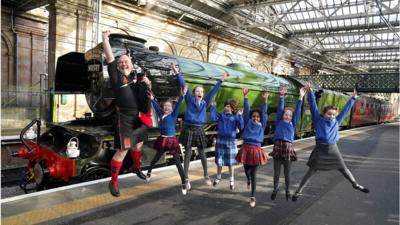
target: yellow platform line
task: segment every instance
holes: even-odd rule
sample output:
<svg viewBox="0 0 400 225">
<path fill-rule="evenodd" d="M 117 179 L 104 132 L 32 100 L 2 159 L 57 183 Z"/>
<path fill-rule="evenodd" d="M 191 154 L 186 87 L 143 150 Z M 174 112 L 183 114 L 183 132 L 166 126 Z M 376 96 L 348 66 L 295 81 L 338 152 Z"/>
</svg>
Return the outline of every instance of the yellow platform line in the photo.
<svg viewBox="0 0 400 225">
<path fill-rule="evenodd" d="M 43 222 L 82 212 L 103 206 L 108 205 L 127 200 L 137 199 L 140 195 L 169 188 L 181 183 L 180 176 L 173 176 L 168 178 L 163 179 L 152 182 L 139 185 L 133 187 L 120 189 L 121 196 L 117 198 L 110 195 L 110 193 L 106 193 L 74 200 L 56 205 L 52 205 L 47 208 L 40 209 L 7 217 L 1 219 L 1 224 L 6 225 L 29 225 Z M 194 181 L 203 179 L 202 169 L 201 171 L 193 171 L 190 175 L 190 180 Z M 228 170 L 224 167 L 223 173 Z M 216 174 L 214 173 L 210 175 Z"/>
</svg>

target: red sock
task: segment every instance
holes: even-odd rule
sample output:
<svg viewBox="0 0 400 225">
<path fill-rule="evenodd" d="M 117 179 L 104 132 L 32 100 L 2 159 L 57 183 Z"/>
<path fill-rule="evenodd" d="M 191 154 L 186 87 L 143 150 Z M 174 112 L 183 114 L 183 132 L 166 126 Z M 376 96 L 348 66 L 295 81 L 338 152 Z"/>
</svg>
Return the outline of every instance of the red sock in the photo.
<svg viewBox="0 0 400 225">
<path fill-rule="evenodd" d="M 141 165 L 141 161 L 140 161 L 142 153 L 141 150 L 137 151 L 138 150 L 132 151 L 134 150 L 130 150 L 130 153 L 133 161 L 132 168 L 135 169 L 139 169 L 140 171 Z"/>
<path fill-rule="evenodd" d="M 113 159 L 111 162 L 111 181 L 113 184 L 117 184 L 118 175 L 123 162 L 121 161 L 117 161 Z"/>
</svg>

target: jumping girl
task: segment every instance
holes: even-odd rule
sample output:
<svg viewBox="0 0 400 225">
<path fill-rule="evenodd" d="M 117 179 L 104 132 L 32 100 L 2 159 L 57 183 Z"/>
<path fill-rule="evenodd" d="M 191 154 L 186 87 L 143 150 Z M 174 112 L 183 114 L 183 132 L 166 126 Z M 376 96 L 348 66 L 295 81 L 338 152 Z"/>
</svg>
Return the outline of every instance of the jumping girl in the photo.
<svg viewBox="0 0 400 225">
<path fill-rule="evenodd" d="M 210 105 L 213 98 L 222 83 L 229 75 L 228 73 L 224 73 L 223 77 L 222 77 L 208 94 L 204 98 L 204 91 L 202 87 L 198 86 L 194 87 L 192 93 L 188 92 L 185 96 L 186 106 L 186 111 L 184 117 L 184 126 L 179 138 L 181 143 L 185 148 L 184 166 L 185 176 L 185 182 L 187 190 L 190 190 L 191 186 L 188 178 L 189 172 L 189 166 L 192 153 L 192 147 L 196 146 L 201 159 L 204 175 L 204 179 L 207 185 L 211 185 L 212 183 L 208 173 L 206 156 L 204 150 L 207 145 L 207 139 L 203 127 L 207 121 L 206 108 Z M 177 74 L 177 78 L 181 86 L 185 86 L 185 82 L 182 76 L 177 71 L 176 67 L 172 66 L 173 73 Z"/>
<path fill-rule="evenodd" d="M 162 105 L 162 110 L 155 98 L 150 92 L 149 95 L 153 108 L 154 108 L 160 120 L 159 126 L 160 130 L 160 135 L 154 144 L 154 148 L 158 151 L 152 160 L 149 168 L 147 174 L 147 179 L 149 182 L 151 175 L 152 169 L 157 161 L 158 161 L 165 152 L 167 152 L 173 156 L 175 164 L 178 170 L 179 174 L 181 178 L 181 185 L 182 194 L 186 195 L 187 191 L 185 183 L 184 171 L 183 170 L 180 158 L 180 149 L 178 140 L 176 136 L 176 131 L 175 127 L 177 118 L 183 98 L 187 91 L 187 86 L 181 88 L 181 94 L 174 108 L 173 107 L 173 102 L 170 100 L 165 101 Z"/>
<path fill-rule="evenodd" d="M 251 184 L 251 191 L 250 206 L 255 208 L 256 202 L 255 194 L 256 188 L 256 180 L 257 170 L 260 165 L 265 165 L 268 159 L 267 155 L 261 147 L 264 139 L 264 131 L 266 127 L 268 119 L 268 113 L 267 115 L 268 105 L 268 101 L 269 93 L 265 92 L 262 96 L 264 103 L 261 108 L 261 110 L 254 110 L 250 111 L 248 99 L 248 94 L 249 90 L 246 88 L 243 89 L 244 101 L 244 112 L 243 116 L 245 125 L 242 137 L 243 139 L 243 144 L 241 149 L 238 153 L 236 157 L 237 161 L 244 164 L 244 168 L 247 179 L 247 188 L 249 189 Z"/>
<path fill-rule="evenodd" d="M 216 113 L 216 104 L 213 104 L 210 110 L 210 118 L 212 122 L 218 122 L 218 131 L 216 144 L 215 151 L 215 162 L 217 166 L 217 177 L 213 183 L 214 188 L 221 180 L 221 174 L 223 166 L 229 166 L 230 184 L 230 189 L 233 190 L 235 189 L 234 180 L 234 168 L 233 166 L 238 164 L 235 158 L 238 152 L 237 147 L 235 142 L 236 134 L 237 129 L 243 129 L 243 122 L 242 111 L 238 109 L 238 101 L 232 99 L 225 101 L 224 108 L 224 113 Z"/>
<path fill-rule="evenodd" d="M 297 123 L 300 118 L 302 104 L 302 100 L 306 92 L 305 88 L 301 88 L 299 94 L 299 98 L 297 102 L 295 110 L 293 108 L 287 107 L 285 109 L 285 95 L 289 86 L 285 86 L 281 88 L 280 93 L 279 101 L 276 118 L 276 127 L 274 135 L 274 143 L 273 150 L 270 154 L 274 160 L 274 189 L 271 195 L 271 200 L 275 200 L 277 194 L 279 189 L 279 180 L 281 168 L 282 164 L 284 168 L 286 199 L 287 201 L 291 198 L 289 189 L 290 185 L 290 174 L 291 162 L 298 160 L 292 144 L 294 139 L 295 129 Z"/>
<path fill-rule="evenodd" d="M 307 163 L 309 169 L 303 178 L 296 192 L 292 197 L 292 201 L 297 201 L 297 200 L 301 194 L 304 187 L 308 182 L 311 176 L 319 170 L 339 170 L 344 176 L 351 183 L 354 188 L 368 194 L 369 189 L 358 184 L 352 174 L 347 167 L 338 148 L 337 143 L 339 139 L 339 126 L 354 104 L 357 94 L 355 89 L 351 97 L 337 117 L 336 116 L 338 109 L 334 106 L 326 106 L 323 110 L 322 114 L 319 113 L 316 103 L 315 96 L 311 89 L 311 85 L 308 81 L 305 86 L 309 93 L 308 97 L 309 101 L 312 118 L 316 133 L 315 137 L 316 141 L 316 145 L 311 154 Z"/>
</svg>

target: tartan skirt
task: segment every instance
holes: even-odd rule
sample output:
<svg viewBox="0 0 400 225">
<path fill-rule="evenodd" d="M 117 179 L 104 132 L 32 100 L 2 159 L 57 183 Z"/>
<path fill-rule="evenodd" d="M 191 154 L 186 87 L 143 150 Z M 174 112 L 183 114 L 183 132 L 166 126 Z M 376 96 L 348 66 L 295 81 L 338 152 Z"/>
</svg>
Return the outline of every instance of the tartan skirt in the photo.
<svg viewBox="0 0 400 225">
<path fill-rule="evenodd" d="M 264 150 L 259 146 L 255 145 L 247 144 L 242 144 L 242 148 L 241 149 L 236 156 L 236 160 L 240 163 L 246 164 L 249 165 L 264 165 L 268 162 L 268 157 Z"/>
<path fill-rule="evenodd" d="M 124 150 L 133 148 L 136 144 L 142 141 L 147 141 L 147 127 L 143 125 L 140 121 L 137 116 L 122 113 L 118 111 L 116 117 L 114 137 L 114 148 L 117 149 L 124 149 Z"/>
<path fill-rule="evenodd" d="M 207 139 L 204 131 L 202 127 L 198 126 L 185 125 L 182 131 L 181 132 L 179 139 L 180 143 L 185 147 L 197 147 L 200 149 L 205 149 L 207 146 Z"/>
<path fill-rule="evenodd" d="M 235 158 L 238 152 L 237 146 L 236 145 L 235 140 L 226 140 L 218 138 L 217 138 L 215 150 L 215 163 L 219 166 L 230 166 L 237 165 L 238 163 Z"/>
<path fill-rule="evenodd" d="M 154 144 L 154 148 L 159 151 L 168 151 L 166 152 L 173 155 L 176 154 L 180 154 L 180 149 L 178 139 L 175 137 L 165 137 L 159 136 L 161 137 L 158 137 Z"/>
<path fill-rule="evenodd" d="M 319 170 L 330 170 L 345 169 L 347 168 L 340 152 L 336 144 L 331 144 L 321 143 L 317 143 L 315 147 L 310 155 L 307 165 L 311 168 Z"/>
<path fill-rule="evenodd" d="M 297 160 L 297 156 L 295 151 L 294 150 L 293 145 L 292 143 L 281 140 L 278 140 L 274 141 L 273 151 L 270 153 L 268 154 L 271 156 L 275 159 L 284 160 L 296 161 Z"/>
</svg>

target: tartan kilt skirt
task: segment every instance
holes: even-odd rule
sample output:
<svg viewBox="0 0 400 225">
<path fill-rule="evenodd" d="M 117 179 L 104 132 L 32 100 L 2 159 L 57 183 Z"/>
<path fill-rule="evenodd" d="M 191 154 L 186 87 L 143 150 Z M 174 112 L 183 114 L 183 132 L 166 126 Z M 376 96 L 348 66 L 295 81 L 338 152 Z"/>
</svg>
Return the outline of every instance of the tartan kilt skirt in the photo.
<svg viewBox="0 0 400 225">
<path fill-rule="evenodd" d="M 158 137 L 154 144 L 154 148 L 158 151 L 165 151 L 170 154 L 174 155 L 175 154 L 180 154 L 180 150 L 179 143 L 178 139 L 175 137 L 165 137 L 159 136 L 161 137 Z"/>
<path fill-rule="evenodd" d="M 207 146 L 207 138 L 204 131 L 202 127 L 198 126 L 185 125 L 182 131 L 181 132 L 179 139 L 180 143 L 185 147 L 196 147 L 200 149 L 205 149 Z"/>
<path fill-rule="evenodd" d="M 237 146 L 236 145 L 235 140 L 226 140 L 218 138 L 217 139 L 215 149 L 215 162 L 217 166 L 230 166 L 237 165 L 238 163 L 235 158 L 238 152 Z"/>
<path fill-rule="evenodd" d="M 136 144 L 142 141 L 147 141 L 147 127 L 143 125 L 140 121 L 137 116 L 128 114 L 122 113 L 118 111 L 116 117 L 114 135 L 114 149 L 122 149 L 124 150 L 133 148 Z"/>
<path fill-rule="evenodd" d="M 247 144 L 242 144 L 242 148 L 241 149 L 236 156 L 236 160 L 240 163 L 246 164 L 249 165 L 264 165 L 268 162 L 268 157 L 264 150 L 259 146 L 255 145 Z"/>
<path fill-rule="evenodd" d="M 292 143 L 281 140 L 278 140 L 274 141 L 273 151 L 270 153 L 268 154 L 271 156 L 275 159 L 284 160 L 296 161 L 297 160 L 297 156 L 295 151 L 294 150 L 293 145 Z"/>
</svg>

